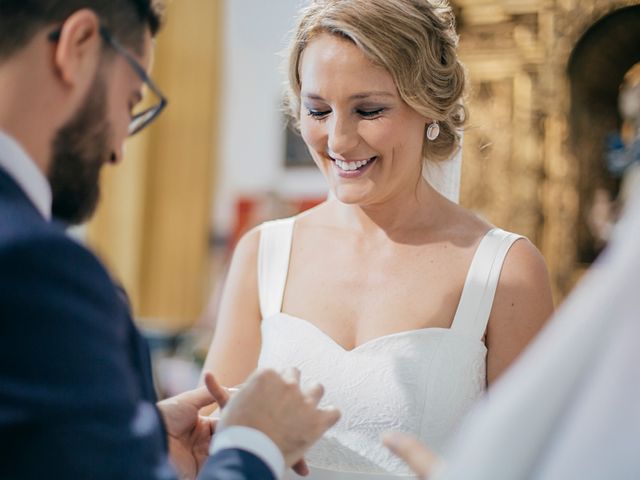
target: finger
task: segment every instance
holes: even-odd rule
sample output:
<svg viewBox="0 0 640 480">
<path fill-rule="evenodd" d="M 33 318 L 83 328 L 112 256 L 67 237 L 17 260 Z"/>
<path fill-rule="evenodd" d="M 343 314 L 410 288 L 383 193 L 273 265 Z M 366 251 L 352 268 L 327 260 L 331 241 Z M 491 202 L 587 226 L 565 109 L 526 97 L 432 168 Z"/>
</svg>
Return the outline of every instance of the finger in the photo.
<svg viewBox="0 0 640 480">
<path fill-rule="evenodd" d="M 204 416 L 200 415 L 200 421 L 204 427 L 209 429 L 209 432 L 210 436 L 213 436 L 217 427 L 218 419 L 213 418 L 209 416 Z"/>
<path fill-rule="evenodd" d="M 382 440 L 384 445 L 396 455 L 406 462 L 409 467 L 418 475 L 425 478 L 433 472 L 438 462 L 437 456 L 417 439 L 415 437 L 397 432 L 391 432 L 383 435 Z"/>
<path fill-rule="evenodd" d="M 281 375 L 284 380 L 289 383 L 295 384 L 299 384 L 301 375 L 300 370 L 296 368 L 292 367 L 291 368 L 287 368 Z"/>
<path fill-rule="evenodd" d="M 208 422 L 210 429 L 211 434 L 212 436 L 214 435 L 216 431 L 220 420 L 218 418 L 208 417 Z"/>
<path fill-rule="evenodd" d="M 216 402 L 216 398 L 212 394 L 206 386 L 203 386 L 182 394 L 187 397 L 188 402 L 192 404 L 195 408 L 200 409 L 204 407 L 212 404 Z"/>
<path fill-rule="evenodd" d="M 310 472 L 309 468 L 304 458 L 301 458 L 297 463 L 292 466 L 292 469 L 299 475 L 303 476 L 307 476 Z"/>
<path fill-rule="evenodd" d="M 323 423 L 327 429 L 333 426 L 340 419 L 341 415 L 340 411 L 336 408 L 332 406 L 330 406 L 319 409 L 322 413 L 322 417 Z"/>
<path fill-rule="evenodd" d="M 222 408 L 226 405 L 229 399 L 229 395 L 221 385 L 217 381 L 212 373 L 207 372 L 204 378 L 206 387 L 217 403 Z"/>
<path fill-rule="evenodd" d="M 314 406 L 317 406 L 324 394 L 324 388 L 321 384 L 317 383 L 308 388 L 305 392 L 306 397 L 309 399 Z"/>
</svg>

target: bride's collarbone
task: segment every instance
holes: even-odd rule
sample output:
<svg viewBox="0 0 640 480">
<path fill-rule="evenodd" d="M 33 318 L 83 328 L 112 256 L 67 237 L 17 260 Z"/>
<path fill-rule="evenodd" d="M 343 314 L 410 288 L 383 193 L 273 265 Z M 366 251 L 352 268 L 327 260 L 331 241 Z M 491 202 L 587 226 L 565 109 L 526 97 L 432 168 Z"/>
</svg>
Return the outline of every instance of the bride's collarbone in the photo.
<svg viewBox="0 0 640 480">
<path fill-rule="evenodd" d="M 295 290 L 298 298 L 315 298 L 330 299 L 342 305 L 350 305 L 359 311 L 361 306 L 393 304 L 419 304 L 427 302 L 433 303 L 434 299 L 446 297 L 450 292 L 457 292 L 464 283 L 472 256 L 458 252 L 420 252 L 395 256 L 348 254 L 326 250 L 312 254 L 304 254 L 293 256 L 289 269 L 286 290 Z M 429 298 L 425 298 L 425 292 L 429 292 Z"/>
<path fill-rule="evenodd" d="M 299 237 L 294 241 L 285 291 L 284 305 L 303 318 L 317 319 L 316 323 L 326 319 L 331 324 L 351 325 L 353 329 L 360 330 L 362 325 L 368 326 L 379 324 L 381 329 L 388 329 L 390 320 L 403 328 L 448 327 L 455 311 L 474 252 L 474 246 L 459 246 L 445 242 L 436 243 L 425 246 L 410 246 L 384 245 L 373 249 L 370 244 L 361 246 L 339 235 L 335 238 Z"/>
<path fill-rule="evenodd" d="M 458 285 L 446 288 L 441 281 L 414 281 L 410 284 L 380 280 L 365 282 L 359 285 L 340 281 L 340 275 L 322 280 L 318 278 L 311 279 L 305 284 L 297 282 L 288 282 L 283 305 L 284 312 L 308 321 L 333 337 L 338 337 L 358 343 L 363 339 L 409 330 L 435 327 L 440 328 L 449 328 L 456 309 L 462 286 L 462 280 Z"/>
</svg>

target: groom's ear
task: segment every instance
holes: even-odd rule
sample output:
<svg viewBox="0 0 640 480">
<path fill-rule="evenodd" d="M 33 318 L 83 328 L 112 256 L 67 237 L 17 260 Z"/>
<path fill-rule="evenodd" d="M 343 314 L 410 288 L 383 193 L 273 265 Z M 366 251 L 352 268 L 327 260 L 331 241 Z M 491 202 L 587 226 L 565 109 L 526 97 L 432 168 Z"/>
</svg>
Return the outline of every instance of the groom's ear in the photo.
<svg viewBox="0 0 640 480">
<path fill-rule="evenodd" d="M 92 84 L 101 59 L 101 52 L 102 42 L 99 31 L 99 20 L 96 14 L 88 9 L 82 9 L 75 12 L 65 20 L 59 31 L 49 38 L 55 42 L 55 49 L 53 53 L 53 62 L 58 78 L 68 91 L 77 91 L 80 98 L 87 96 L 85 92 Z"/>
</svg>

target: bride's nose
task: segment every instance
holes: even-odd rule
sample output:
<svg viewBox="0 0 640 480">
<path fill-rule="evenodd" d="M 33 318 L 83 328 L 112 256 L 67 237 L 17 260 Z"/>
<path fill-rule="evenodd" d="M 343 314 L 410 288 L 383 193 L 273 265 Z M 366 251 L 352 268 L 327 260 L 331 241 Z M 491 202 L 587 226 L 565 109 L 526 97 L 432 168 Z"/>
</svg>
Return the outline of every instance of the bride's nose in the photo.
<svg viewBox="0 0 640 480">
<path fill-rule="evenodd" d="M 330 152 L 339 156 L 344 156 L 357 147 L 360 141 L 357 129 L 357 123 L 349 120 L 343 116 L 336 115 L 329 121 L 328 130 L 328 138 L 327 145 Z"/>
</svg>

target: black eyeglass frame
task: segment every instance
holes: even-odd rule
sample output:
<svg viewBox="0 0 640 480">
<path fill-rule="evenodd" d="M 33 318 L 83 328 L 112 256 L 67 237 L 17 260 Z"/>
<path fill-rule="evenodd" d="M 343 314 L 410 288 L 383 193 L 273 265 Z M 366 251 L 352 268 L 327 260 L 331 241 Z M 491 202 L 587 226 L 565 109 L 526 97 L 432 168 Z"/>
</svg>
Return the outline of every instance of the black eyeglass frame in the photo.
<svg viewBox="0 0 640 480">
<path fill-rule="evenodd" d="M 99 32 L 103 40 L 107 44 L 123 57 L 147 87 L 151 91 L 160 99 L 159 103 L 145 110 L 134 115 L 130 123 L 128 135 L 131 136 L 139 132 L 155 120 L 169 102 L 165 96 L 149 76 L 146 71 L 140 64 L 110 33 L 102 24 L 99 28 Z M 61 29 L 51 32 L 48 36 L 49 40 L 55 42 L 59 41 Z"/>
</svg>

